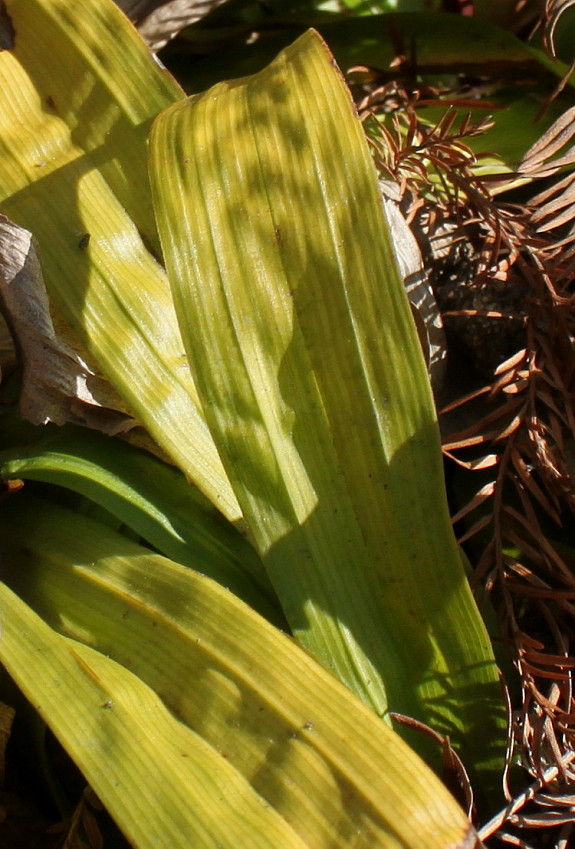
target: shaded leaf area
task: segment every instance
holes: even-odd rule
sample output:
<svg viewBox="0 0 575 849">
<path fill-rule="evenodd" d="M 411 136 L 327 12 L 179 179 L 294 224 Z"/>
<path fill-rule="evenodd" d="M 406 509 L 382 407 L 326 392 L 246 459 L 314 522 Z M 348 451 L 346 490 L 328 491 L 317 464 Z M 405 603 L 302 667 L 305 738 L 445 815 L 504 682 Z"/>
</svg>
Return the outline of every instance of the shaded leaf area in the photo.
<svg viewBox="0 0 575 849">
<path fill-rule="evenodd" d="M 559 117 L 552 121 L 555 87 L 547 89 L 535 142 L 520 154 L 507 178 L 491 160 L 490 139 L 498 138 L 499 113 L 494 110 L 488 125 L 482 112 L 461 101 L 470 89 L 451 90 L 426 76 L 420 81 L 400 73 L 395 80 L 364 65 L 353 70 L 354 90 L 381 174 L 400 183 L 403 212 L 416 233 L 448 336 L 450 367 L 443 387 L 441 420 L 456 526 L 473 563 L 473 584 L 486 586 L 498 611 L 503 643 L 512 658 L 517 675 L 507 672 L 511 717 L 508 766 L 502 778 L 508 806 L 479 830 L 488 846 L 567 847 L 573 827 L 573 803 L 575 711 L 572 692 L 575 580 L 575 551 L 573 534 L 575 417 L 573 408 L 575 363 L 574 263 L 573 95 L 565 88 Z M 517 190 L 520 184 L 540 182 L 544 185 Z M 397 68 L 405 70 L 405 61 L 398 57 Z"/>
</svg>

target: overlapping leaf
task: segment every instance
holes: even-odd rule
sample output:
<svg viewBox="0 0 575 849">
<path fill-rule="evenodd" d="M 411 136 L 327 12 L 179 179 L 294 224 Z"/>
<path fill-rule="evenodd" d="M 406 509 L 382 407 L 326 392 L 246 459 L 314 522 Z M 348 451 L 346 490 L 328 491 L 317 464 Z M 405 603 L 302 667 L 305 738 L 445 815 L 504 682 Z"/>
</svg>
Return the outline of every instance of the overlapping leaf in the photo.
<svg viewBox="0 0 575 849">
<path fill-rule="evenodd" d="M 41 432 L 36 442 L 0 452 L 0 473 L 7 479 L 37 480 L 65 487 L 83 495 L 100 505 L 161 553 L 177 562 L 198 570 L 221 583 L 272 621 L 285 624 L 261 561 L 253 548 L 199 491 L 188 484 L 180 472 L 151 455 L 119 440 L 110 439 L 94 431 L 68 426 L 56 431 Z M 21 420 L 12 425 L 12 432 L 21 431 Z"/>
<path fill-rule="evenodd" d="M 427 767 L 392 731 L 300 647 L 213 581 L 147 551 L 92 520 L 21 494 L 11 499 L 0 516 L 0 545 L 12 554 L 1 573 L 10 586 L 57 630 L 86 644 L 91 650 L 57 637 L 4 585 L 0 592 L 0 658 L 82 768 L 95 791 L 138 847 L 206 846 L 342 849 L 450 849 L 474 845 L 473 833 L 461 809 Z M 178 725 L 159 703 L 158 696 L 184 724 Z"/>
<path fill-rule="evenodd" d="M 155 64 L 144 43 L 110 0 L 88 0 L 72 8 L 63 0 L 7 0 L 6 36 L 12 36 L 12 48 L 0 51 L 0 211 L 33 233 L 39 244 L 41 262 L 53 308 L 58 308 L 73 328 L 66 331 L 106 375 L 161 446 L 229 518 L 238 518 L 238 508 L 198 406 L 196 391 L 188 369 L 164 272 L 156 258 L 159 250 L 146 169 L 146 141 L 151 121 L 161 108 L 182 96 L 177 84 Z"/>
<path fill-rule="evenodd" d="M 242 846 L 266 849 L 271 845 L 300 849 L 306 846 L 291 827 L 263 800 L 225 759 L 191 730 L 170 715 L 156 694 L 131 672 L 100 653 L 57 635 L 4 585 L 0 583 L 1 660 L 39 712 L 66 747 L 133 845 L 141 849 L 183 849 L 219 846 L 225 849 Z"/>
<path fill-rule="evenodd" d="M 473 765 L 498 766 L 503 722 L 496 670 L 490 644 L 467 585 L 448 517 L 433 400 L 409 307 L 395 264 L 366 141 L 341 77 L 318 35 L 309 32 L 257 76 L 224 84 L 165 110 L 154 125 L 151 142 L 153 184 L 159 227 L 183 334 L 208 421 L 255 543 L 264 559 L 291 626 L 298 638 L 382 716 L 391 708 L 423 720 L 453 737 Z"/>
</svg>

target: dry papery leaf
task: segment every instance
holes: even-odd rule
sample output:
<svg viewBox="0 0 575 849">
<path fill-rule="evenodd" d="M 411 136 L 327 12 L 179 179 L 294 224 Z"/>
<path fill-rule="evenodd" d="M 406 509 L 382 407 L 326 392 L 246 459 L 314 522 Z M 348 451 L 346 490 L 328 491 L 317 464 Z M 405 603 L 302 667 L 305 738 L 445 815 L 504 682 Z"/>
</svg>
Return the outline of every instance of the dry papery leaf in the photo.
<svg viewBox="0 0 575 849">
<path fill-rule="evenodd" d="M 137 424 L 111 386 L 95 369 L 87 364 L 85 356 L 72 348 L 55 329 L 38 258 L 31 233 L 16 225 L 4 216 L 0 216 L 0 297 L 4 314 L 13 336 L 22 363 L 23 379 L 20 407 L 23 416 L 38 425 L 52 422 L 59 425 L 69 422 L 87 425 L 111 435 L 127 431 Z"/>
<path fill-rule="evenodd" d="M 420 248 L 400 209 L 401 193 L 399 186 L 395 181 L 380 179 L 379 183 L 385 213 L 391 232 L 394 252 L 413 313 L 433 389 L 436 396 L 441 397 L 444 383 L 447 348 L 441 317 L 424 266 Z"/>
<path fill-rule="evenodd" d="M 575 509 L 575 303 L 573 298 L 575 241 L 569 214 L 575 203 L 573 175 L 566 176 L 521 208 L 509 209 L 494 201 L 493 206 L 502 234 L 495 263 L 476 278 L 519 287 L 523 294 L 524 346 L 497 367 L 488 383 L 450 406 L 474 404 L 474 419 L 463 429 L 445 436 L 445 453 L 467 469 L 493 469 L 488 480 L 483 470 L 477 494 L 457 514 L 467 523 L 462 537 L 474 542 L 475 582 L 483 581 L 492 592 L 519 677 L 522 697 L 513 704 L 512 734 L 509 744 L 510 755 L 519 756 L 531 782 L 527 790 L 506 782 L 505 789 L 510 805 L 480 831 L 483 840 L 495 835 L 505 845 L 536 846 L 534 834 L 544 828 L 546 845 L 567 847 L 574 821 L 574 805 L 565 803 L 575 778 L 575 703 L 573 693 L 575 625 L 575 547 L 563 529 L 572 526 Z M 558 121 L 527 154 L 520 170 L 536 179 L 548 176 L 573 160 L 572 151 L 560 152 L 573 139 L 572 116 Z"/>
<path fill-rule="evenodd" d="M 163 0 L 115 0 L 116 3 L 136 25 L 141 35 L 154 52 L 159 50 L 185 27 L 195 22 L 203 17 L 214 8 L 220 5 L 224 0 Z"/>
<path fill-rule="evenodd" d="M 542 16 L 543 28 L 543 43 L 545 48 L 552 56 L 556 56 L 555 49 L 555 44 L 554 40 L 555 36 L 556 28 L 560 18 L 567 9 L 575 5 L 575 0 L 546 0 L 544 11 Z"/>
</svg>

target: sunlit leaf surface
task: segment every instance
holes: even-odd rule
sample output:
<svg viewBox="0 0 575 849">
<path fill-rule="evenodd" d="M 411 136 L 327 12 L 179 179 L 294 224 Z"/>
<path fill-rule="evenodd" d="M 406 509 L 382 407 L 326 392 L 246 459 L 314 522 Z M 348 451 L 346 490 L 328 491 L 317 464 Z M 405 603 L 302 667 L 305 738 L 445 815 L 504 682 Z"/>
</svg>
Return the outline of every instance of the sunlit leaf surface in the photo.
<svg viewBox="0 0 575 849">
<path fill-rule="evenodd" d="M 257 548 L 262 555 L 295 635 L 382 716 L 391 708 L 426 721 L 455 740 L 472 765 L 500 765 L 503 718 L 496 669 L 488 637 L 467 585 L 448 515 L 434 406 L 412 317 L 395 264 L 374 173 L 363 132 L 339 73 L 319 37 L 311 31 L 282 53 L 265 71 L 254 77 L 223 84 L 166 110 L 154 124 L 151 143 L 153 184 L 160 232 L 182 330 L 208 421 Z"/>
<path fill-rule="evenodd" d="M 175 81 L 157 66 L 144 43 L 111 1 L 89 0 L 73 7 L 63 0 L 10 0 L 5 4 L 12 33 L 12 48 L 0 52 L 0 211 L 33 233 L 39 244 L 40 258 L 50 299 L 71 325 L 74 338 L 109 379 L 166 452 L 229 518 L 238 518 L 239 510 L 198 405 L 196 391 L 189 372 L 164 271 L 158 262 L 159 248 L 149 189 L 146 141 L 151 120 L 160 109 L 182 96 Z"/>
<path fill-rule="evenodd" d="M 0 545 L 11 554 L 2 576 L 37 613 L 0 584 L 0 659 L 67 748 L 104 804 L 138 847 L 250 847 L 330 849 L 453 849 L 467 845 L 471 830 L 463 812 L 435 776 L 403 741 L 300 647 L 215 582 L 140 547 L 95 521 L 22 494 L 13 497 L 0 516 Z M 81 642 L 75 644 L 52 632 L 36 613 L 61 633 Z"/>
</svg>

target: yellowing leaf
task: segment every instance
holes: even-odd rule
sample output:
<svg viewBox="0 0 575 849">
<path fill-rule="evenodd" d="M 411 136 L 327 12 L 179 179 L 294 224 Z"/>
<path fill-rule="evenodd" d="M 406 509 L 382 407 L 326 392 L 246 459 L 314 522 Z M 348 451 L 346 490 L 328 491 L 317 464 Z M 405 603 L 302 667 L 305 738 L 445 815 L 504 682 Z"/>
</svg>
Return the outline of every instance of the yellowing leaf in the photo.
<svg viewBox="0 0 575 849">
<path fill-rule="evenodd" d="M 373 164 L 347 88 L 320 38 L 311 31 L 281 53 L 269 67 L 253 77 L 229 82 L 167 108 L 154 123 L 151 140 L 152 181 L 159 227 L 182 332 L 207 419 L 251 533 L 296 637 L 382 717 L 391 709 L 421 719 L 455 741 L 470 769 L 486 770 L 495 783 L 502 763 L 505 719 L 492 647 L 466 580 L 447 509 L 435 409 L 411 313 L 395 263 Z M 424 751 L 421 737 L 410 739 Z"/>
<path fill-rule="evenodd" d="M 132 673 L 100 653 L 56 634 L 4 585 L 0 584 L 1 661 L 80 767 L 89 782 L 133 845 L 141 849 L 200 849 L 250 847 L 265 849 L 270 846 L 303 849 L 306 845 L 291 828 L 250 786 L 216 749 L 205 743 L 198 735 L 171 716 L 155 693 Z"/>
<path fill-rule="evenodd" d="M 70 324 L 66 332 L 94 366 L 100 369 L 123 397 L 132 413 L 144 424 L 162 448 L 229 518 L 238 519 L 239 509 L 200 410 L 194 384 L 190 375 L 164 271 L 158 262 L 159 246 L 152 211 L 147 170 L 147 137 L 151 120 L 161 108 L 182 96 L 177 84 L 158 67 L 130 24 L 110 0 L 87 0 L 72 7 L 66 0 L 7 0 L 5 6 L 14 32 L 12 48 L 0 52 L 0 211 L 33 234 L 39 245 L 42 268 L 52 305 Z"/>
<path fill-rule="evenodd" d="M 4 580 L 55 629 L 92 647 L 132 671 L 117 679 L 119 690 L 89 687 L 91 674 L 70 662 L 51 670 L 51 657 L 39 652 L 35 641 L 43 641 L 48 627 L 28 613 L 26 622 L 12 618 L 21 607 L 5 587 L 0 594 L 0 622 L 14 622 L 9 641 L 0 640 L 0 658 L 64 743 L 121 826 L 124 806 L 132 807 L 144 821 L 199 818 L 210 835 L 226 833 L 229 799 L 230 835 L 220 845 L 247 848 L 263 846 L 284 849 L 302 843 L 311 849 L 464 849 L 475 835 L 458 804 L 418 756 L 309 654 L 215 582 L 144 549 L 90 519 L 21 494 L 12 499 L 0 516 L 0 544 L 5 555 Z M 142 682 L 152 688 L 172 713 L 197 734 L 194 772 L 187 771 L 184 757 L 193 757 L 187 743 L 162 754 L 163 739 L 175 731 L 150 694 L 142 704 Z M 117 701 L 123 722 L 133 722 L 133 750 L 123 738 L 116 747 L 118 730 L 104 704 Z M 265 807 L 259 820 L 242 783 L 248 783 Z M 245 802 L 246 833 L 239 839 L 235 821 L 237 807 Z M 105 658 L 94 664 L 92 652 L 79 654 L 102 680 Z M 217 839 L 193 842 L 191 829 L 189 846 L 214 848 Z M 210 781 L 204 788 L 201 768 L 217 778 L 217 791 Z M 160 771 L 145 760 L 158 747 Z M 174 795 L 171 801 L 157 787 L 163 780 Z M 185 813 L 178 808 L 183 793 L 189 798 Z M 271 812 L 282 818 L 285 836 L 279 830 Z M 57 681 L 45 686 L 44 675 L 53 675 Z M 156 845 L 172 849 L 167 836 Z M 19 629 L 27 631 L 21 644 L 18 640 Z M 92 724 L 99 733 L 94 742 Z"/>
</svg>

